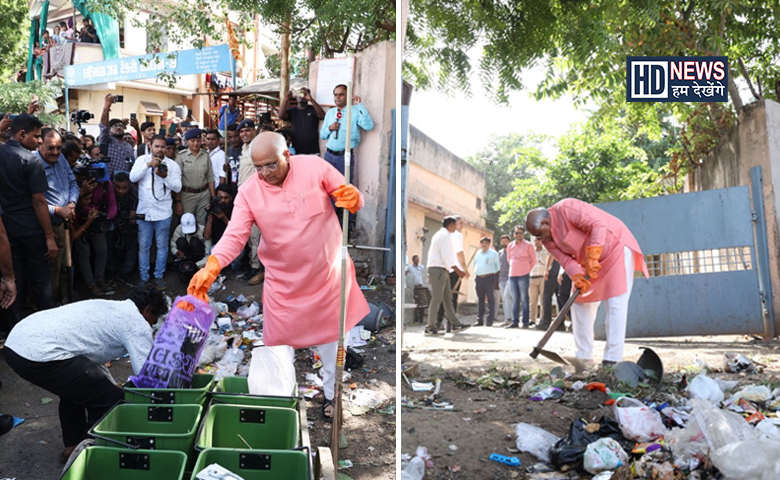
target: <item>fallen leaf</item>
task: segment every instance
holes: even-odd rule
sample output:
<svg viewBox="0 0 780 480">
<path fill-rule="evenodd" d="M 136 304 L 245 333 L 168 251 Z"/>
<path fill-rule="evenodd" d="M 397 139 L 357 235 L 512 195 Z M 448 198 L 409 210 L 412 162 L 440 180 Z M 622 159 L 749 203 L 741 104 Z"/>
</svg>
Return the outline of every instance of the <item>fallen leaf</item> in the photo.
<svg viewBox="0 0 780 480">
<path fill-rule="evenodd" d="M 41 403 L 45 405 L 46 404 L 50 403 L 54 400 L 53 399 L 48 397 L 44 397 L 41 399 Z"/>
</svg>

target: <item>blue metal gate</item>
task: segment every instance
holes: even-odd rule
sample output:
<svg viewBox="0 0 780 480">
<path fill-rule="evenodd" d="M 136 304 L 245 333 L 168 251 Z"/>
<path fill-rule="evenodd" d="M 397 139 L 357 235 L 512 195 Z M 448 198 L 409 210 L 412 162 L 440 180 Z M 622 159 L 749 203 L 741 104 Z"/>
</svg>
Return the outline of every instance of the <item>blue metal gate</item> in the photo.
<svg viewBox="0 0 780 480">
<path fill-rule="evenodd" d="M 772 320 L 771 297 L 767 264 L 767 246 L 761 190 L 760 167 L 751 170 L 755 205 L 751 208 L 750 192 L 747 186 L 604 204 L 598 206 L 622 220 L 634 235 L 647 261 L 650 278 L 635 278 L 629 306 L 627 337 L 763 333 L 774 336 Z M 596 321 L 596 338 L 605 338 L 603 303 Z"/>
</svg>

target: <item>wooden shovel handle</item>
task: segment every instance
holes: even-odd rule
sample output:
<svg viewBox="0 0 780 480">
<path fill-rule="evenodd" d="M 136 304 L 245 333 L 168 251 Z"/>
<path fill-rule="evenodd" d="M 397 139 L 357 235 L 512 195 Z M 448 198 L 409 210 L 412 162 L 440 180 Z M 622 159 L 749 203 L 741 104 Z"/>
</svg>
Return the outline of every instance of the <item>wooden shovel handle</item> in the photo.
<svg viewBox="0 0 780 480">
<path fill-rule="evenodd" d="M 566 315 L 580 293 L 580 289 L 575 289 L 569 299 L 558 314 L 554 322 L 550 325 L 542 338 L 534 348 L 530 356 L 535 359 L 546 344 L 552 335 L 564 321 Z"/>
</svg>

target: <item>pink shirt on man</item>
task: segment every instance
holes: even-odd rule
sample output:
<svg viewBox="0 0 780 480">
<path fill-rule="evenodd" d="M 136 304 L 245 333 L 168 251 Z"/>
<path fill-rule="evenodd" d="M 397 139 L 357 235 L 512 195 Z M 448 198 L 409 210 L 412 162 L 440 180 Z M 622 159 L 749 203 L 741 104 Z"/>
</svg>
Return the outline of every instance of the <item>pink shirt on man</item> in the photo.
<svg viewBox="0 0 780 480">
<path fill-rule="evenodd" d="M 552 241 L 543 241 L 545 248 L 555 257 L 570 276 L 585 274 L 586 246 L 599 246 L 603 247 L 599 262 L 601 266 L 596 279 L 591 281 L 591 289 L 577 298 L 576 303 L 595 302 L 605 300 L 625 293 L 627 288 L 624 258 L 624 247 L 628 247 L 634 254 L 634 270 L 642 272 L 645 277 L 649 276 L 645 261 L 637 241 L 622 221 L 602 210 L 594 206 L 576 199 L 565 199 L 550 207 Z"/>
<path fill-rule="evenodd" d="M 344 176 L 318 156 L 301 155 L 290 158 L 290 170 L 281 186 L 270 185 L 255 173 L 243 183 L 236 198 L 231 220 L 224 234 L 212 252 L 222 266 L 226 266 L 236 258 L 248 240 L 253 222 L 257 224 L 261 232 L 258 255 L 265 268 L 265 280 L 262 293 L 264 309 L 263 340 L 266 345 L 287 345 L 300 348 L 338 341 L 340 311 L 342 232 L 330 200 L 334 191 L 345 182 Z M 357 283 L 353 262 L 348 257 L 347 268 L 347 309 L 346 330 L 348 331 L 370 312 L 368 304 Z M 365 200 L 360 193 L 360 207 Z"/>
<path fill-rule="evenodd" d="M 530 273 L 536 261 L 536 254 L 533 245 L 526 240 L 522 240 L 519 245 L 516 241 L 511 242 L 506 248 L 507 256 L 510 265 L 509 276 L 512 277 L 524 276 Z"/>
</svg>

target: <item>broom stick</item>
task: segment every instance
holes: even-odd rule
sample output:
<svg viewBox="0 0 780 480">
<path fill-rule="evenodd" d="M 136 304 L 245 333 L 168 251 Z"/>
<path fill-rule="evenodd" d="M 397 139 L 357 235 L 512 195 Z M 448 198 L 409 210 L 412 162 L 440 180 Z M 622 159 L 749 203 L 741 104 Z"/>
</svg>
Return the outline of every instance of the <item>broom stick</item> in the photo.
<svg viewBox="0 0 780 480">
<path fill-rule="evenodd" d="M 348 244 L 349 210 L 344 208 L 342 212 L 342 238 L 341 261 L 341 288 L 339 336 L 337 353 L 335 377 L 334 404 L 334 411 L 331 430 L 330 445 L 334 465 L 338 465 L 341 432 L 343 420 L 342 397 L 342 381 L 346 351 L 344 347 L 346 316 L 346 299 Z M 348 81 L 347 86 L 345 156 L 345 184 L 350 185 L 351 148 L 352 81 Z"/>
</svg>

